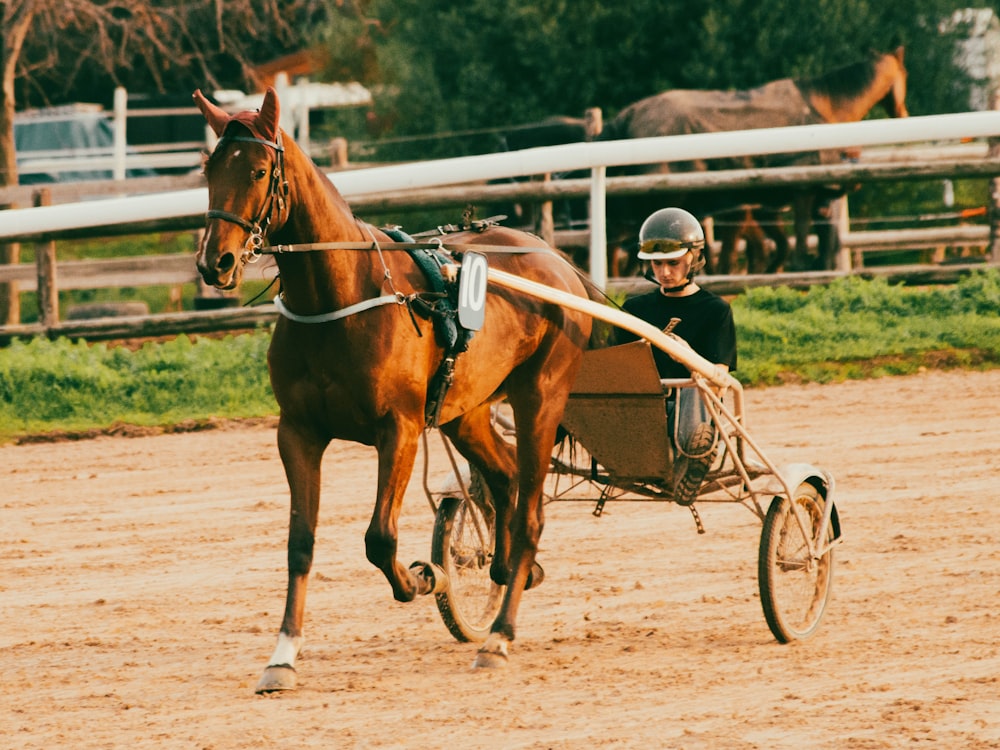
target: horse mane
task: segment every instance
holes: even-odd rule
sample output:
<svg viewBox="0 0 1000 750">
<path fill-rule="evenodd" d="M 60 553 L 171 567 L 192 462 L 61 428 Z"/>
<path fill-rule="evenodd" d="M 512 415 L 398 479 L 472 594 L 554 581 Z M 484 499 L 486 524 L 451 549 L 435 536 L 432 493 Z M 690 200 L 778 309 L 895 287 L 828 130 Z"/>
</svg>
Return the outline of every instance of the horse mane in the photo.
<svg viewBox="0 0 1000 750">
<path fill-rule="evenodd" d="M 833 99 L 852 98 L 872 85 L 876 77 L 877 63 L 884 55 L 873 50 L 867 59 L 855 62 L 813 77 L 793 79 L 804 96 L 813 93 Z"/>
<path fill-rule="evenodd" d="M 325 171 L 303 152 L 299 149 L 305 161 L 317 177 L 324 190 L 335 203 L 340 206 L 347 215 L 354 216 L 353 210 L 346 199 Z M 286 142 L 286 151 L 288 147 L 287 144 L 291 141 L 298 149 L 298 144 L 293 141 L 290 137 Z"/>
</svg>

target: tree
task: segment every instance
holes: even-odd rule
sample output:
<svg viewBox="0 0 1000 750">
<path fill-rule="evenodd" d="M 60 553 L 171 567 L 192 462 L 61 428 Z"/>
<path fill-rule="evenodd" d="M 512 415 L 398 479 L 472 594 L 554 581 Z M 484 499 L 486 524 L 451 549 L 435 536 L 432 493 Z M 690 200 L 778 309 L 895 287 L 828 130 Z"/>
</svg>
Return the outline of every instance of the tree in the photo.
<svg viewBox="0 0 1000 750">
<path fill-rule="evenodd" d="M 3 24 L 0 37 L 0 187 L 18 184 L 14 135 L 15 105 L 61 103 L 78 96 L 81 89 L 107 92 L 127 80 L 131 89 L 159 93 L 197 87 L 245 87 L 253 84 L 253 65 L 308 45 L 316 28 L 323 28 L 344 4 L 344 0 L 193 0 L 183 3 L 167 0 L 0 0 Z M 16 289 L 0 284 L 0 324 L 19 321 L 20 314 Z M 20 258 L 17 244 L 0 244 L 0 263 L 16 263 Z"/>
<path fill-rule="evenodd" d="M 108 91 L 127 80 L 131 89 L 157 93 L 202 87 L 244 87 L 253 86 L 253 65 L 306 46 L 314 30 L 329 23 L 343 3 L 332 0 L 203 0 L 181 3 L 169 0 L 2 0 L 3 25 L 0 34 L 0 185 L 17 184 L 13 134 L 15 102 L 22 106 L 61 103 L 78 96 L 81 89 Z"/>
<path fill-rule="evenodd" d="M 447 0 L 372 0 L 366 5 L 383 33 L 374 36 L 381 82 L 395 94 L 391 105 L 398 135 L 506 126 L 559 114 L 579 116 L 587 107 L 600 107 L 608 118 L 633 101 L 669 88 L 748 88 L 783 77 L 812 76 L 863 58 L 870 49 L 886 51 L 904 43 L 910 75 L 909 110 L 918 115 L 962 110 L 964 103 L 952 81 L 962 77 L 953 64 L 953 41 L 941 34 L 938 24 L 956 7 L 955 0 L 914 0 L 908 3 L 877 3 L 866 0 L 710 0 L 693 3 L 671 0 L 468 0 L 460 5 Z"/>
<path fill-rule="evenodd" d="M 428 133 L 524 123 L 555 114 L 579 115 L 589 106 L 608 106 L 605 88 L 610 80 L 623 101 L 645 95 L 645 80 L 631 73 L 637 68 L 657 79 L 655 85 L 676 85 L 668 58 L 656 56 L 662 46 L 674 50 L 692 23 L 687 3 L 664 3 L 653 0 L 512 0 L 503 4 L 487 0 L 472 0 L 458 5 L 440 0 L 373 0 L 370 10 L 386 33 L 376 39 L 380 74 L 387 89 L 397 93 L 392 102 L 394 118 L 403 133 Z"/>
</svg>

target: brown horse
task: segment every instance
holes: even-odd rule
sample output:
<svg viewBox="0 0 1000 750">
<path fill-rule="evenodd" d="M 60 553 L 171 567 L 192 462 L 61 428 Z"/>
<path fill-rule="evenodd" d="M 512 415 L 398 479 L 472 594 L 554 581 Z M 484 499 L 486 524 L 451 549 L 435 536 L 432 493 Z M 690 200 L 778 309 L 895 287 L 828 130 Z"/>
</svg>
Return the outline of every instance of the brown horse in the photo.
<svg viewBox="0 0 1000 750">
<path fill-rule="evenodd" d="M 205 164 L 210 206 L 196 263 L 206 283 L 227 290 L 240 284 L 243 264 L 270 242 L 276 258 L 282 288 L 279 309 L 286 311 L 276 324 L 268 356 L 271 384 L 280 409 L 277 440 L 291 495 L 287 599 L 276 648 L 257 687 L 258 692 L 292 689 L 296 683 L 294 664 L 302 644 L 307 579 L 311 565 L 319 509 L 321 457 L 331 440 L 342 439 L 375 446 L 379 458 L 374 513 L 365 536 L 367 558 L 388 578 L 395 600 L 408 601 L 446 585 L 427 562 L 406 568 L 397 561 L 397 521 L 421 434 L 427 423 L 432 384 L 447 354 L 430 321 L 419 316 L 420 300 L 433 301 L 427 277 L 409 253 L 380 248 L 391 236 L 355 218 L 337 189 L 279 128 L 279 103 L 274 90 L 267 91 L 260 112 L 229 115 L 196 92 L 194 98 L 220 141 Z M 437 422 L 463 455 L 481 472 L 494 497 L 497 535 L 490 577 L 507 588 L 500 613 L 477 657 L 476 666 L 503 666 L 523 591 L 541 580 L 535 557 L 543 523 L 542 488 L 561 415 L 593 323 L 589 317 L 491 285 L 487 293 L 485 322 L 453 361 L 452 384 L 438 403 Z M 491 266 L 584 297 L 589 293 L 575 268 L 535 237 L 503 227 L 449 235 L 447 243 L 497 247 L 489 256 Z M 516 421 L 516 449 L 500 438 L 491 425 L 490 405 L 506 396 Z M 330 250 L 329 242 L 349 245 Z"/>
<path fill-rule="evenodd" d="M 598 139 L 607 140 L 811 124 L 861 121 L 874 106 L 881 105 L 890 117 L 907 117 L 905 101 L 907 76 L 902 46 L 890 53 L 871 53 L 868 58 L 810 79 L 781 79 L 748 91 L 670 90 L 631 104 L 608 123 Z M 775 271 L 784 265 L 789 245 L 777 219 L 782 207 L 795 204 L 796 251 L 791 264 L 802 269 L 808 265 L 806 255 L 808 232 L 817 191 L 829 192 L 831 188 L 758 188 L 674 196 L 651 196 L 646 201 L 633 198 L 608 200 L 608 242 L 631 238 L 644 217 L 669 201 L 702 216 L 749 205 L 768 218 L 756 228 L 774 240 L 777 250 L 766 270 Z M 634 174 L 713 169 L 731 169 L 823 163 L 841 160 L 841 152 L 804 153 L 649 165 L 628 171 Z M 735 232 L 728 233 L 720 257 L 719 270 L 726 273 L 733 266 Z M 823 267 L 832 262 L 831 258 L 818 259 Z"/>
</svg>

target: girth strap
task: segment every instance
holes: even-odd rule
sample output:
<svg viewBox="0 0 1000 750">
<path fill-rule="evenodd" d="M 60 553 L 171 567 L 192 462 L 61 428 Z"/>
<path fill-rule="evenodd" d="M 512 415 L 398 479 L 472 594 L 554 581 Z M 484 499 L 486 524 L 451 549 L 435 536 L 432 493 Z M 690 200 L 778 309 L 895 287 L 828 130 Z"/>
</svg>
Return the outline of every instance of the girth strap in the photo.
<svg viewBox="0 0 1000 750">
<path fill-rule="evenodd" d="M 290 320 L 301 323 L 321 323 L 339 320 L 372 308 L 388 304 L 405 304 L 406 300 L 402 295 L 387 295 L 370 299 L 327 313 L 312 315 L 300 315 L 290 311 L 283 302 L 281 293 L 272 298 L 279 313 Z"/>
</svg>

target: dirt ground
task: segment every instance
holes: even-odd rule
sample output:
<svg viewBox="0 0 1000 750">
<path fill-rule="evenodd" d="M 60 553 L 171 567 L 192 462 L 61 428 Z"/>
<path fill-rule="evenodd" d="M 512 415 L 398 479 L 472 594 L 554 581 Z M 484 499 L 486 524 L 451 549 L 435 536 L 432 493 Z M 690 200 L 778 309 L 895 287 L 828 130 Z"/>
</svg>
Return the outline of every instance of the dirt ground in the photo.
<svg viewBox="0 0 1000 750">
<path fill-rule="evenodd" d="M 749 390 L 746 407 L 753 433 L 774 461 L 809 461 L 832 471 L 846 542 L 836 552 L 833 599 L 815 637 L 783 647 L 772 638 L 761 612 L 755 571 L 760 521 L 740 506 L 712 505 L 701 510 L 708 533 L 698 536 L 688 510 L 672 505 L 617 503 L 598 519 L 581 503 L 551 503 L 540 556 L 547 580 L 525 596 L 509 669 L 472 672 L 475 646 L 452 640 L 430 598 L 396 604 L 384 579 L 364 558 L 363 538 L 373 500 L 375 464 L 373 451 L 350 444 L 333 445 L 324 464 L 324 499 L 297 692 L 260 698 L 252 690 L 274 646 L 284 595 L 287 498 L 272 425 L 136 438 L 120 437 L 0 448 L 0 643 L 0 746 L 7 748 L 660 748 L 1000 748 L 1000 552 L 997 530 L 1000 369 L 985 373 L 939 372 L 869 381 Z M 433 519 L 416 474 L 401 523 L 400 559 L 428 559 Z M 431 484 L 445 477 L 443 452 L 431 444 Z"/>
</svg>

